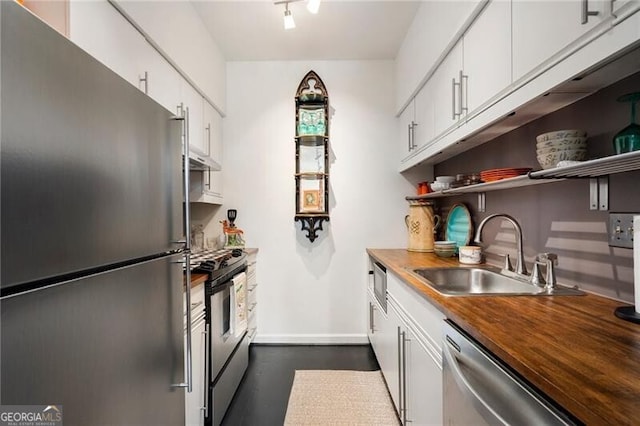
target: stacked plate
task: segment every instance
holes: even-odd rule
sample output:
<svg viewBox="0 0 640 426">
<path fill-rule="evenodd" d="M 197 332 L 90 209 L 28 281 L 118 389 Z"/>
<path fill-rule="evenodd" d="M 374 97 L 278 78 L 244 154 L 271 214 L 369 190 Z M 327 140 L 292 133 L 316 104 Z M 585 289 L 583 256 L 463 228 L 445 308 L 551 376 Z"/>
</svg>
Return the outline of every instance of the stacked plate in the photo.
<svg viewBox="0 0 640 426">
<path fill-rule="evenodd" d="M 556 167 L 557 163 L 561 161 L 583 161 L 587 159 L 587 135 L 585 131 L 581 130 L 561 130 L 542 134 L 536 137 L 537 142 L 536 149 L 537 159 L 541 167 L 545 169 Z"/>
<path fill-rule="evenodd" d="M 498 169 L 494 169 L 482 171 L 480 173 L 481 180 L 484 182 L 491 182 L 503 179 L 515 177 L 526 174 L 533 169 L 530 168 L 502 168 Z"/>
</svg>

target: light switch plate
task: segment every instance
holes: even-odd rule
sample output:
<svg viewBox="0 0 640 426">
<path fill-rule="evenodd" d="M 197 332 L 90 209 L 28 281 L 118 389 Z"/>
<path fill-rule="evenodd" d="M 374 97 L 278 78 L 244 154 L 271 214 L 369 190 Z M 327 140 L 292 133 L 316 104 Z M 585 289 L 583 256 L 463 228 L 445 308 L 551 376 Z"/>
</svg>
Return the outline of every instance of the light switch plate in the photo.
<svg viewBox="0 0 640 426">
<path fill-rule="evenodd" d="M 640 214 L 640 213 L 609 213 L 609 225 L 608 229 L 609 237 L 609 246 L 616 247 L 633 248 L 633 217 Z"/>
</svg>

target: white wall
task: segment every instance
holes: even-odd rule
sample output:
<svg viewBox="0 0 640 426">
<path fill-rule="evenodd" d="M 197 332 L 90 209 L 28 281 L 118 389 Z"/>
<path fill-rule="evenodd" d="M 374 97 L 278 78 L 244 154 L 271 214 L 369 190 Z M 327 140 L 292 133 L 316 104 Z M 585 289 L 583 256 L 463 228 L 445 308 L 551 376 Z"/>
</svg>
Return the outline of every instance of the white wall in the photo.
<svg viewBox="0 0 640 426">
<path fill-rule="evenodd" d="M 258 247 L 258 342 L 301 343 L 366 343 L 365 293 L 368 267 L 366 247 L 406 247 L 404 217 L 408 209 L 404 196 L 413 192 L 413 188 L 397 171 L 396 122 L 394 116 L 393 61 L 331 61 L 315 62 L 297 61 L 292 62 L 232 62 L 227 64 L 227 116 L 224 121 L 224 180 L 225 204 L 216 216 L 225 216 L 227 208 L 237 208 L 238 214 L 237 225 L 244 230 L 248 247 Z M 295 212 L 295 145 L 295 92 L 303 76 L 312 68 L 323 79 L 329 93 L 331 106 L 335 111 L 330 124 L 330 140 L 332 155 L 330 170 L 330 189 L 331 219 L 314 243 L 310 243 L 293 219 Z"/>
</svg>

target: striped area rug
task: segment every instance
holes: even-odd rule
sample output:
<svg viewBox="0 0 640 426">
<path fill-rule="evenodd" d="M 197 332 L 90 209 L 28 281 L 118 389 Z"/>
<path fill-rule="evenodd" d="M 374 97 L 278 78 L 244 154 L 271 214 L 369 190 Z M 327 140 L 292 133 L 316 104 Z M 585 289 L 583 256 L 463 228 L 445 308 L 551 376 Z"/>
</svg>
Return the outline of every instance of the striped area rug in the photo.
<svg viewBox="0 0 640 426">
<path fill-rule="evenodd" d="M 285 424 L 290 426 L 299 425 L 400 425 L 391 399 L 380 371 L 316 370 L 296 370 L 286 413 Z"/>
</svg>

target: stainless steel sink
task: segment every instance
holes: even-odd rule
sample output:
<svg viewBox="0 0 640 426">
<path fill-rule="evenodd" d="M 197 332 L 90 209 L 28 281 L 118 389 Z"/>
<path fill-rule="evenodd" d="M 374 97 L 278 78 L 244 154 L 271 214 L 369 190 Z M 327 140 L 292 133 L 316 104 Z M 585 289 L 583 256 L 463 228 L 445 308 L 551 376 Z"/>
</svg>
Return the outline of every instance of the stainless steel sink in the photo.
<svg viewBox="0 0 640 426">
<path fill-rule="evenodd" d="M 580 295 L 585 293 L 576 289 L 559 286 L 551 289 L 539 288 L 514 274 L 494 267 L 485 266 L 481 267 L 424 268 L 412 269 L 411 272 L 425 283 L 443 295 L 450 296 L 493 295 L 499 296 L 532 295 Z"/>
</svg>

